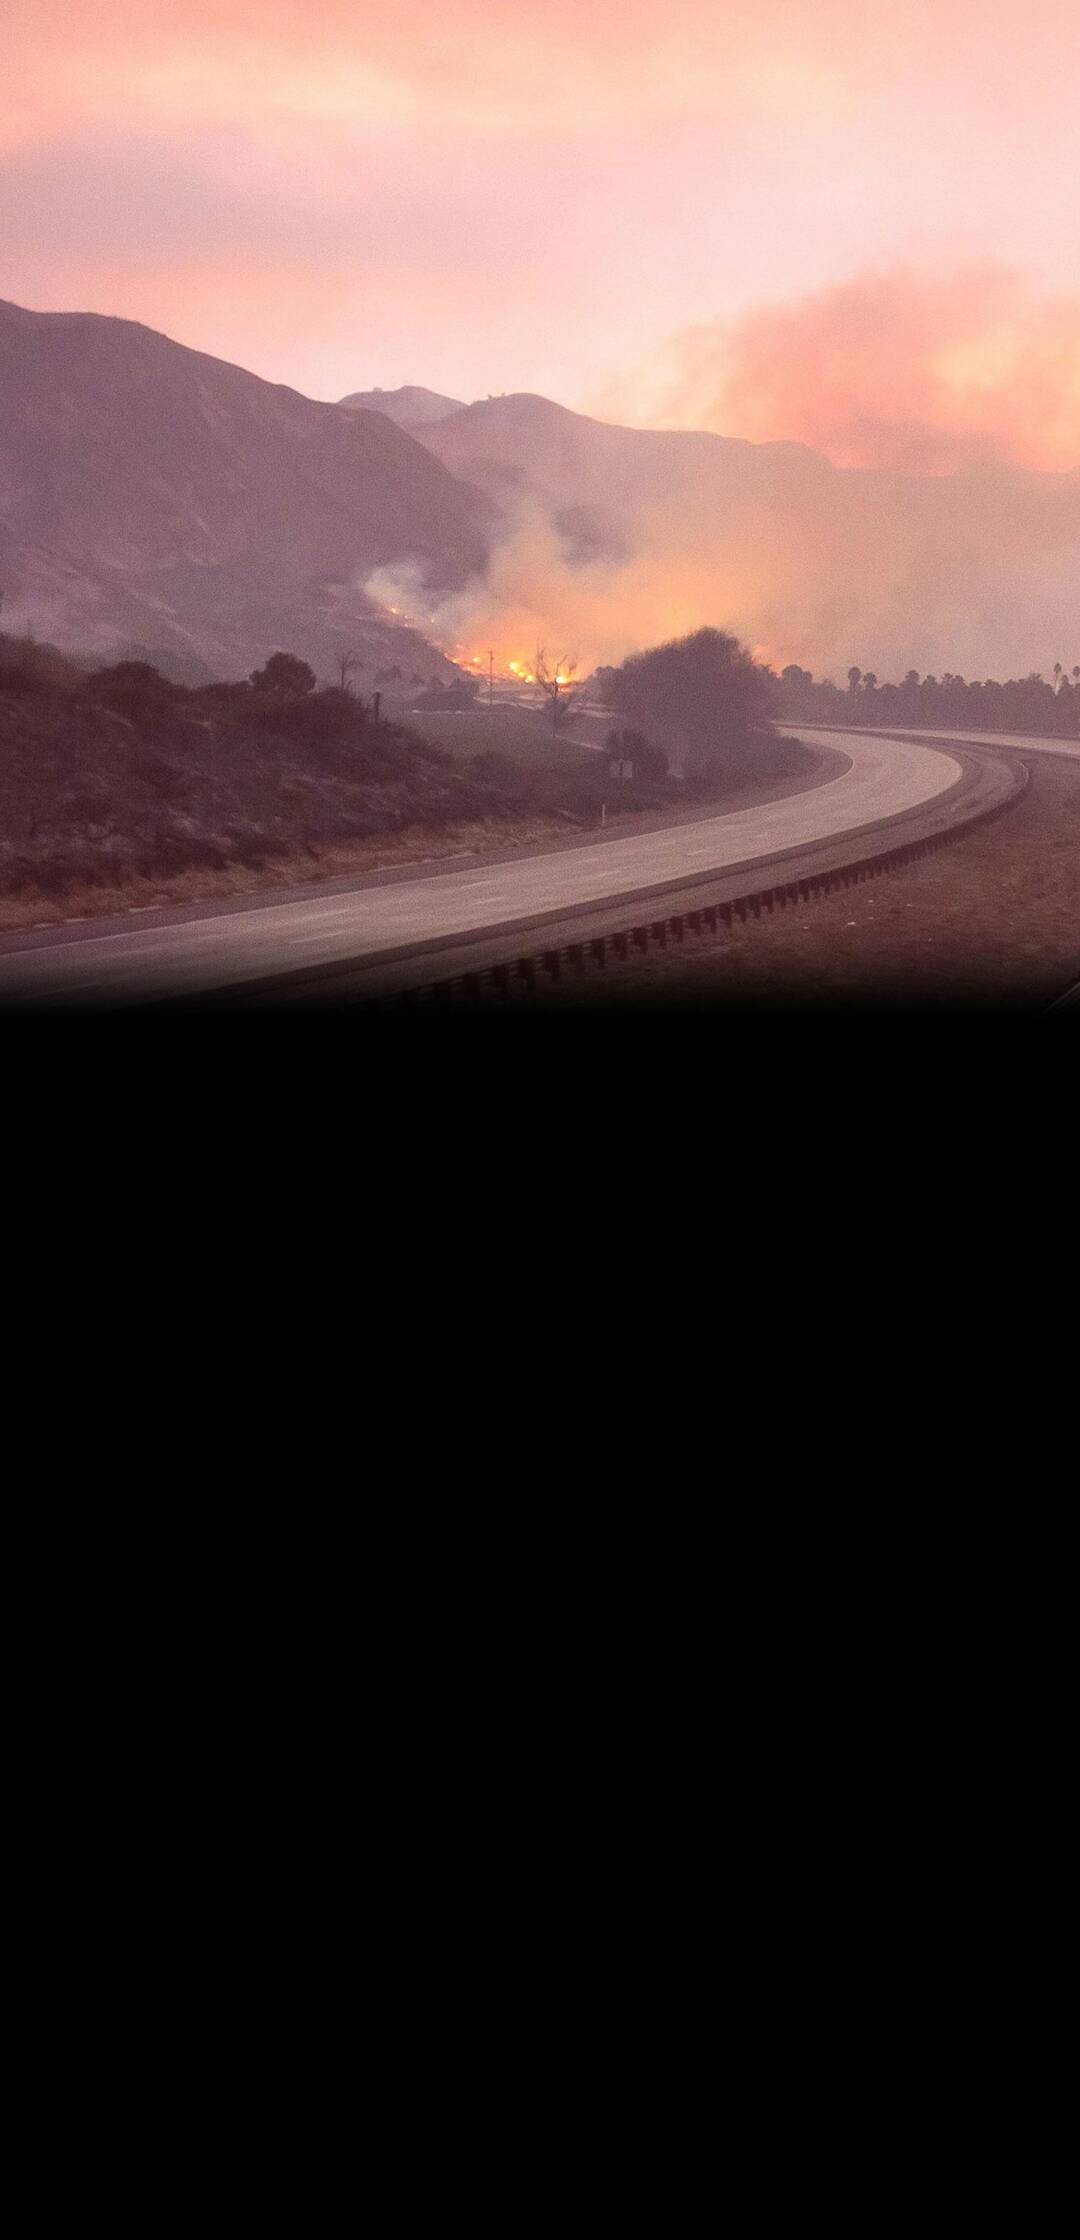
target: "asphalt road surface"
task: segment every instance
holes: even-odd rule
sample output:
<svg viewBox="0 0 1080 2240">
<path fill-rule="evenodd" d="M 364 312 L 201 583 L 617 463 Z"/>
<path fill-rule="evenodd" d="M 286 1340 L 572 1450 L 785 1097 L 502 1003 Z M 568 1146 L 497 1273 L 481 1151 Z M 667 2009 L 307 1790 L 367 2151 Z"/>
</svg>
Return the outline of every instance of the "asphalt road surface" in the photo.
<svg viewBox="0 0 1080 2240">
<path fill-rule="evenodd" d="M 254 897 L 249 906 L 177 917 L 167 923 L 34 931 L 0 941 L 0 1001 L 37 1004 L 136 1003 L 238 988 L 283 974 L 385 959 L 416 944 L 473 940 L 515 924 L 541 923 L 559 914 L 664 890 L 789 850 L 876 825 L 949 793 L 964 778 L 961 764 L 943 748 L 894 736 L 813 729 L 812 738 L 840 752 L 847 764 L 826 782 L 800 794 L 661 829 L 436 875 L 319 895 Z M 1065 742 L 1015 740 L 1000 743 L 1080 755 Z"/>
<path fill-rule="evenodd" d="M 843 730 L 831 731 L 812 725 L 800 725 L 797 729 L 810 731 L 812 737 L 835 743 L 854 736 L 876 736 L 880 738 L 902 739 L 951 740 L 960 745 L 966 744 L 1019 749 L 1080 760 L 1080 741 L 1013 734 L 990 734 L 978 731 L 932 730 L 899 726 L 890 730 L 882 729 L 866 734 Z"/>
</svg>

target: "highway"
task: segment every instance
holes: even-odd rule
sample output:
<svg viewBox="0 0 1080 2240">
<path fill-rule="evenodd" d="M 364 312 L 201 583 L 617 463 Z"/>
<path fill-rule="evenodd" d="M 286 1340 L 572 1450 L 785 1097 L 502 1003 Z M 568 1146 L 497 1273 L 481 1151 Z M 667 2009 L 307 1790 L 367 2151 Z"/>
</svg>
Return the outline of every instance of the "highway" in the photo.
<svg viewBox="0 0 1080 2240">
<path fill-rule="evenodd" d="M 587 911 L 612 912 L 686 887 L 690 895 L 712 876 L 738 874 L 778 858 L 794 874 L 799 854 L 844 836 L 894 830 L 915 812 L 935 806 L 941 822 L 964 821 L 957 808 L 981 760 L 906 736 L 799 727 L 843 758 L 834 777 L 802 793 L 682 824 L 460 869 L 324 893 L 260 895 L 241 907 L 155 914 L 155 923 L 110 920 L 107 925 L 38 930 L 0 939 L 0 1003 L 37 1006 L 126 1005 L 244 991 L 291 974 L 311 980 L 355 966 L 360 970 L 515 936 Z M 1068 743 L 1018 740 L 999 743 L 1080 756 Z"/>
<path fill-rule="evenodd" d="M 845 729 L 831 730 L 813 725 L 800 724 L 791 728 L 810 732 L 813 737 L 837 742 L 853 736 L 866 736 L 899 740 L 942 740 L 990 749 L 998 747 L 1041 753 L 1080 761 L 1080 741 L 1015 734 L 991 734 L 976 731 L 934 730 L 900 727 L 874 730 L 868 733 L 849 732 Z"/>
</svg>

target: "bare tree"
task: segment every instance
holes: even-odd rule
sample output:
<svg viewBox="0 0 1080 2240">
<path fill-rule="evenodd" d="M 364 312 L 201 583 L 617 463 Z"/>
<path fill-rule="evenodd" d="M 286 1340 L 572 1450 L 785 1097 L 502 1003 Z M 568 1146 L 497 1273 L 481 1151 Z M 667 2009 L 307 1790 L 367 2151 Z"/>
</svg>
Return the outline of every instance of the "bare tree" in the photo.
<svg viewBox="0 0 1080 2240">
<path fill-rule="evenodd" d="M 366 665 L 364 661 L 357 653 L 353 652 L 342 657 L 340 664 L 340 682 L 342 691 L 349 689 L 348 682 L 349 673 L 353 670 L 363 669 Z"/>
<path fill-rule="evenodd" d="M 565 658 L 551 667 L 547 660 L 544 647 L 538 647 L 534 663 L 534 680 L 548 698 L 551 704 L 553 734 L 557 731 L 561 715 L 572 702 L 580 685 L 575 675 L 577 667 L 576 659 Z"/>
</svg>

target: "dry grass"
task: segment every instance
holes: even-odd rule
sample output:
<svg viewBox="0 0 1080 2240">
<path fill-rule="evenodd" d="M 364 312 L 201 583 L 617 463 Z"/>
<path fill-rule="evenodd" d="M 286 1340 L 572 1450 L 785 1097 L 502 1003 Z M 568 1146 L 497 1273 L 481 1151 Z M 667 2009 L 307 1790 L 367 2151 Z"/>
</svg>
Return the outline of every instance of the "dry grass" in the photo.
<svg viewBox="0 0 1080 2240">
<path fill-rule="evenodd" d="M 222 899 L 434 861 L 466 854 L 476 855 L 567 840 L 567 825 L 564 819 L 525 816 L 486 821 L 464 821 L 436 827 L 414 825 L 397 833 L 319 847 L 301 855 L 279 857 L 260 866 L 229 864 L 219 867 L 197 867 L 159 876 L 132 876 L 105 884 L 74 884 L 59 897 L 27 885 L 8 895 L 0 895 L 0 933 L 116 915 L 132 911 Z"/>
</svg>

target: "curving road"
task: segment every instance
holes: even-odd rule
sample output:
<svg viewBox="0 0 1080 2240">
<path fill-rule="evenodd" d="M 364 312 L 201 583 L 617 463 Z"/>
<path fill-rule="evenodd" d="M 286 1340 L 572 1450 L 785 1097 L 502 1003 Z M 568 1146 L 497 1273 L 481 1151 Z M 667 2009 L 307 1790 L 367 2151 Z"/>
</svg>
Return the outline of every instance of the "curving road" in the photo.
<svg viewBox="0 0 1080 2240">
<path fill-rule="evenodd" d="M 1042 753 L 1080 761 L 1080 740 L 1075 741 L 1020 734 L 989 734 L 977 731 L 937 730 L 898 727 L 894 729 L 876 728 L 869 733 L 849 732 L 845 729 L 831 730 L 813 725 L 799 725 L 800 730 L 809 730 L 814 737 L 827 741 L 838 741 L 856 736 L 868 736 L 899 741 L 943 740 L 990 750 L 1001 747 Z"/>
<path fill-rule="evenodd" d="M 39 930 L 0 941 L 0 1002 L 23 1004 L 126 1004 L 238 990 L 283 977 L 370 967 L 555 922 L 560 916 L 636 902 L 756 866 L 764 859 L 788 859 L 838 837 L 889 827 L 936 802 L 949 822 L 951 796 L 962 794 L 974 760 L 912 737 L 802 727 L 844 759 L 835 776 L 803 793 L 679 825 L 386 884 L 358 884 L 343 892 L 256 897 L 248 906 L 157 915 L 153 924 Z M 999 743 L 1080 755 L 1066 743 L 1019 740 Z"/>
</svg>

